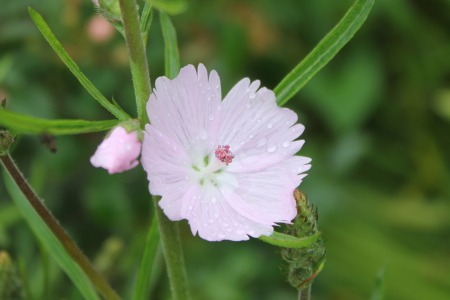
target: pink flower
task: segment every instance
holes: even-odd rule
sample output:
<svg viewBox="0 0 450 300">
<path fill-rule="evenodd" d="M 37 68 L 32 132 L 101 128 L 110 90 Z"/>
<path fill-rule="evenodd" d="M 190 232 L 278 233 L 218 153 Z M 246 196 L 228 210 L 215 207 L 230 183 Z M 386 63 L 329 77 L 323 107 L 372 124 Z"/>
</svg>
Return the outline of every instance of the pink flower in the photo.
<svg viewBox="0 0 450 300">
<path fill-rule="evenodd" d="M 98 0 L 92 0 L 93 3 L 97 6 L 99 6 Z"/>
<path fill-rule="evenodd" d="M 138 138 L 137 131 L 127 132 L 123 127 L 119 126 L 112 131 L 108 137 L 103 140 L 90 160 L 91 164 L 95 167 L 101 167 L 108 170 L 109 174 L 119 173 L 136 167 L 139 163 L 136 159 L 139 155 L 141 150 L 141 143 Z"/>
<path fill-rule="evenodd" d="M 236 241 L 272 234 L 275 223 L 289 223 L 296 215 L 296 203 L 292 193 L 300 183 L 305 175 L 298 175 L 310 168 L 310 158 L 295 156 L 305 141 L 294 141 L 304 131 L 304 125 L 296 124 L 297 116 L 291 109 L 277 107 L 274 92 L 264 88 L 258 89 L 260 81 L 251 82 L 246 78 L 237 83 L 222 102 L 219 76 L 215 71 L 211 72 L 209 78 L 205 67 L 200 63 L 197 73 L 193 65 L 185 66 L 174 81 L 162 76 L 156 80 L 156 88 L 150 97 L 147 108 L 151 124 L 147 124 L 143 142 L 142 163 L 148 175 L 150 193 L 163 196 L 159 204 L 169 219 L 175 221 L 187 218 L 194 236 L 198 231 L 200 237 L 209 241 L 231 240 Z"/>
</svg>

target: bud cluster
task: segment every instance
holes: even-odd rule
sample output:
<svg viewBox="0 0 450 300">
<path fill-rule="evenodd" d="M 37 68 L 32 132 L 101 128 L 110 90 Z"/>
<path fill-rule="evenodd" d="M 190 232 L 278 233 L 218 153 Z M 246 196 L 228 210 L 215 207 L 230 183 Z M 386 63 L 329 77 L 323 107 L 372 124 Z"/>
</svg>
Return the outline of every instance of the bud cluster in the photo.
<svg viewBox="0 0 450 300">
<path fill-rule="evenodd" d="M 289 283 L 299 290 L 303 289 L 310 285 L 317 274 L 319 273 L 324 261 L 326 252 L 325 247 L 325 238 L 321 235 L 313 244 L 307 247 L 299 248 L 282 248 L 281 254 L 283 258 L 287 263 L 287 275 Z M 319 232 L 318 225 L 318 215 L 317 210 L 313 206 L 309 204 L 307 197 L 304 193 L 296 189 L 294 195 L 297 205 L 297 215 L 292 224 L 286 226 L 286 234 L 297 237 L 301 237 L 310 236 Z"/>
</svg>

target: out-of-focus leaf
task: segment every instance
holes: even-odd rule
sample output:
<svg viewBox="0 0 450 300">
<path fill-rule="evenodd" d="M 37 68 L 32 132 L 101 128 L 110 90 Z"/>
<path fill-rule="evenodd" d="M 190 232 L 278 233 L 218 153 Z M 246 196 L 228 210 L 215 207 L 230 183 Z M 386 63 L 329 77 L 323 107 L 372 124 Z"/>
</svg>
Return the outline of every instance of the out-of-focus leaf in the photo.
<svg viewBox="0 0 450 300">
<path fill-rule="evenodd" d="M 136 300 L 144 299 L 148 299 L 150 278 L 154 268 L 156 267 L 155 261 L 159 243 L 160 237 L 156 215 L 153 215 L 152 223 L 147 236 L 144 251 L 140 265 L 138 278 L 133 299 Z"/>
<path fill-rule="evenodd" d="M 188 7 L 188 2 L 185 0 L 145 0 L 151 3 L 156 8 L 161 11 L 163 11 L 167 13 L 167 14 L 174 15 L 180 14 L 186 11 Z"/>
<path fill-rule="evenodd" d="M 0 125 L 13 129 L 21 133 L 35 134 L 46 133 L 57 135 L 62 135 L 86 133 L 102 131 L 110 129 L 118 124 L 118 120 L 95 121 L 77 120 L 47 120 L 30 117 L 6 110 L 0 110 Z"/>
<path fill-rule="evenodd" d="M 93 286 L 78 265 L 74 262 L 54 235 L 41 219 L 23 195 L 10 177 L 8 173 L 4 171 L 3 176 L 6 187 L 11 197 L 37 238 L 38 238 L 50 254 L 71 279 L 72 281 L 77 287 L 86 300 L 100 300 Z"/>
<path fill-rule="evenodd" d="M 14 60 L 13 56 L 10 54 L 6 54 L 8 55 L 4 55 L 0 60 L 0 83 L 2 82 L 10 70 L 11 70 Z M 1 98 L 0 101 L 2 100 Z"/>
<path fill-rule="evenodd" d="M 384 298 L 385 282 L 386 272 L 386 268 L 383 268 L 378 274 L 376 279 L 375 286 L 374 290 L 370 299 L 371 300 L 383 300 Z"/>
<path fill-rule="evenodd" d="M 29 12 L 31 17 L 41 33 L 50 45 L 70 70 L 80 82 L 87 91 L 104 107 L 115 116 L 121 120 L 131 119 L 130 117 L 122 111 L 117 108 L 102 95 L 89 80 L 79 69 L 77 65 L 70 57 L 56 38 L 40 14 L 31 8 L 29 8 Z"/>
<path fill-rule="evenodd" d="M 271 236 L 260 236 L 259 239 L 270 244 L 282 247 L 289 248 L 297 248 L 306 247 L 310 245 L 316 241 L 319 237 L 321 233 L 319 232 L 313 235 L 301 238 L 296 238 L 296 237 L 280 233 L 274 231 Z"/>
<path fill-rule="evenodd" d="M 175 78 L 178 75 L 180 67 L 179 56 L 176 33 L 175 29 L 170 19 L 167 14 L 160 10 L 160 20 L 164 39 L 165 47 L 165 73 L 168 78 L 171 79 Z"/>
<path fill-rule="evenodd" d="M 274 90 L 277 97 L 277 101 L 278 105 L 282 106 L 294 96 L 314 75 L 330 61 L 345 44 L 349 41 L 364 22 L 373 5 L 374 0 L 357 0 L 344 17 L 334 28 L 312 51 L 294 70 L 290 72 Z"/>
</svg>

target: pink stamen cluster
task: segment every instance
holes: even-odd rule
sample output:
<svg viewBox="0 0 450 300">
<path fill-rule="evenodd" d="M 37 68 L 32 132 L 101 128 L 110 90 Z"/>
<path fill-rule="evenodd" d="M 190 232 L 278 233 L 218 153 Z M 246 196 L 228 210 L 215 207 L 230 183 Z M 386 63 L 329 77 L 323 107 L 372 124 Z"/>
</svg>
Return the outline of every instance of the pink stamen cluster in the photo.
<svg viewBox="0 0 450 300">
<path fill-rule="evenodd" d="M 215 157 L 216 157 L 221 161 L 226 163 L 226 165 L 227 165 L 233 161 L 231 160 L 235 157 L 233 154 L 229 149 L 230 149 L 230 146 L 228 145 L 218 145 L 218 146 L 215 151 Z"/>
</svg>

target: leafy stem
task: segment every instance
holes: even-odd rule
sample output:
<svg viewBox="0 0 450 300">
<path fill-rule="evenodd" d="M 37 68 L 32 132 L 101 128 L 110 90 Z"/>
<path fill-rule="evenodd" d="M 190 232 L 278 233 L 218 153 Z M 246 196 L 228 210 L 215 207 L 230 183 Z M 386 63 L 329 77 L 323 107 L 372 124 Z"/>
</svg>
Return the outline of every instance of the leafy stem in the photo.
<svg viewBox="0 0 450 300">
<path fill-rule="evenodd" d="M 141 32 L 141 29 L 135 0 L 119 0 L 128 52 L 129 59 L 136 99 L 138 115 L 141 121 L 141 127 L 148 123 L 148 118 L 146 112 L 146 104 L 149 98 L 151 91 L 151 87 L 150 78 L 147 60 Z"/>
</svg>

